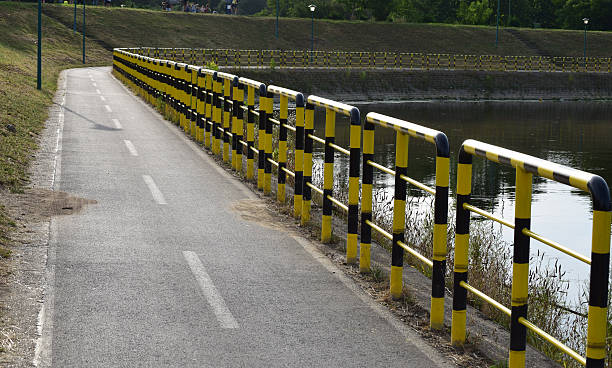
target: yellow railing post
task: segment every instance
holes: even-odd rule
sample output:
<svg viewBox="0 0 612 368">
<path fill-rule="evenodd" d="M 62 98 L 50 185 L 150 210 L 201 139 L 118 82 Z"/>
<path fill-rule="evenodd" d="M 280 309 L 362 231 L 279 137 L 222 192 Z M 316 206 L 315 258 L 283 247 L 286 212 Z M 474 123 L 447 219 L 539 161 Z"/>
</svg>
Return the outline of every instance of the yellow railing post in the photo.
<svg viewBox="0 0 612 368">
<path fill-rule="evenodd" d="M 453 306 L 451 330 L 451 343 L 456 346 L 460 346 L 465 343 L 466 329 L 467 290 L 461 284 L 462 281 L 467 283 L 468 275 L 468 258 L 469 240 L 470 212 L 463 206 L 470 203 L 472 175 L 472 156 L 466 152 L 462 147 L 459 153 L 458 160 L 457 183 L 457 201 L 454 268 Z"/>
<path fill-rule="evenodd" d="M 350 130 L 349 153 L 349 185 L 348 189 L 349 193 L 348 204 L 348 225 L 346 251 L 346 262 L 349 264 L 356 263 L 357 259 L 359 215 L 360 169 L 361 141 L 361 122 L 360 111 L 355 108 L 350 111 Z"/>
<path fill-rule="evenodd" d="M 243 108 L 244 96 L 244 90 L 242 85 L 237 78 L 234 81 L 236 86 L 234 90 L 234 105 L 233 107 L 236 112 L 235 128 L 236 152 L 235 151 L 236 158 L 235 169 L 241 173 L 243 169 L 242 163 L 243 147 L 242 143 L 244 131 L 244 112 Z"/>
<path fill-rule="evenodd" d="M 271 164 L 272 156 L 272 143 L 273 123 L 268 119 L 272 116 L 273 108 L 273 96 L 271 92 L 267 91 L 265 101 L 266 120 L 265 121 L 265 141 L 264 183 L 264 194 L 268 196 L 271 192 L 271 182 L 272 162 Z"/>
<path fill-rule="evenodd" d="M 403 263 L 404 251 L 398 242 L 404 242 L 406 199 L 406 193 L 407 187 L 406 182 L 400 177 L 407 174 L 407 168 L 409 137 L 407 134 L 397 131 L 396 134 L 395 185 L 392 234 L 392 260 L 390 280 L 390 293 L 393 298 L 400 298 L 403 293 L 403 283 L 402 279 L 403 271 Z"/>
<path fill-rule="evenodd" d="M 528 296 L 529 258 L 529 248 L 530 238 L 523 233 L 523 229 L 530 229 L 531 220 L 532 174 L 517 166 L 516 172 L 515 228 L 514 233 L 513 262 L 511 300 L 511 326 L 509 362 L 509 368 L 521 368 L 525 366 L 526 332 L 526 328 L 523 324 L 519 323 L 519 318 L 527 318 Z"/>
<path fill-rule="evenodd" d="M 230 102 L 231 96 L 231 80 L 227 78 L 223 78 L 223 124 L 222 138 L 223 144 L 222 158 L 225 163 L 229 162 L 229 154 L 230 148 L 229 137 L 231 122 L 231 106 Z"/>
<path fill-rule="evenodd" d="M 205 81 L 205 98 L 206 102 L 205 111 L 205 120 L 204 124 L 205 132 L 204 142 L 204 146 L 212 149 L 212 137 L 213 113 L 212 115 L 214 101 L 213 96 L 213 74 L 207 74 Z"/>
<path fill-rule="evenodd" d="M 361 214 L 361 232 L 360 255 L 359 259 L 360 271 L 361 273 L 369 272 L 371 267 L 371 258 L 370 254 L 371 244 L 371 228 L 366 222 L 372 220 L 373 175 L 373 168 L 368 162 L 374 160 L 374 140 L 375 126 L 367 118 L 364 122 L 362 161 L 362 185 Z"/>
<path fill-rule="evenodd" d="M 314 105 L 310 103 L 306 103 L 305 114 L 304 146 L 303 173 L 303 195 L 301 219 L 301 225 L 304 226 L 310 221 L 311 195 L 311 189 L 307 184 L 311 184 L 312 178 L 313 156 L 312 157 L 313 147 L 313 140 L 310 136 L 314 133 Z"/>
<path fill-rule="evenodd" d="M 254 108 L 255 94 L 254 87 L 249 85 L 247 88 L 247 170 L 246 174 L 247 180 L 252 180 L 254 177 L 254 153 L 252 149 L 254 146 L 254 116 L 253 112 L 255 107 Z"/>
<path fill-rule="evenodd" d="M 593 200 L 593 220 L 591 262 L 590 285 L 588 315 L 586 358 L 588 368 L 595 367 L 604 367 L 606 356 L 606 334 L 609 323 L 607 318 L 608 286 L 610 247 L 611 209 L 609 188 L 604 180 L 597 175 L 589 183 L 589 187 Z"/>
<path fill-rule="evenodd" d="M 335 121 L 336 115 L 335 111 L 330 108 L 326 108 L 325 137 L 324 171 L 323 196 L 323 206 L 321 232 L 321 242 L 326 243 L 331 242 L 332 230 L 332 202 L 330 198 L 333 194 L 333 180 L 334 158 L 334 150 L 331 144 L 335 144 Z"/>
<path fill-rule="evenodd" d="M 258 169 L 257 186 L 259 190 L 264 190 L 265 170 L 266 161 L 265 148 L 265 141 L 267 121 L 267 92 L 265 89 L 262 91 L 260 91 L 259 100 L 259 110 L 258 133 L 258 147 L 259 152 L 258 157 Z"/>
<path fill-rule="evenodd" d="M 221 123 L 221 118 L 222 114 L 221 109 L 221 102 L 222 82 L 216 71 L 213 76 L 213 97 L 214 101 L 213 112 L 213 124 L 212 128 L 213 142 L 213 154 L 217 155 L 220 153 L 221 137 L 219 128 Z"/>
<path fill-rule="evenodd" d="M 232 100 L 231 123 L 231 166 L 234 171 L 238 170 L 237 152 L 238 148 L 238 141 L 237 137 L 238 133 L 238 108 L 237 104 L 238 98 L 238 78 L 236 78 L 232 81 Z"/>
<path fill-rule="evenodd" d="M 303 184 L 304 176 L 303 172 L 304 164 L 304 152 L 305 114 L 304 98 L 302 94 L 301 98 L 296 101 L 296 123 L 295 146 L 295 155 L 294 164 L 295 168 L 294 195 L 294 218 L 299 218 L 302 212 L 303 192 Z"/>
<path fill-rule="evenodd" d="M 280 124 L 279 128 L 278 155 L 277 187 L 277 200 L 282 203 L 285 203 L 285 195 L 286 173 L 283 169 L 287 167 L 287 139 L 288 131 L 286 127 L 288 115 L 288 97 L 282 94 L 279 96 L 280 100 L 279 120 Z"/>
</svg>

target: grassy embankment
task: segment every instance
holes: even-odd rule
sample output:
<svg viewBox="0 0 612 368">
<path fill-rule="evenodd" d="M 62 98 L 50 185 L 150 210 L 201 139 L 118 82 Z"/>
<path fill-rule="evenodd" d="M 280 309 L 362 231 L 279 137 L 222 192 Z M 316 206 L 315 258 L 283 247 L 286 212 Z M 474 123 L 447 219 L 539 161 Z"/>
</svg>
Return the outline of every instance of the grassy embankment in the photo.
<svg viewBox="0 0 612 368">
<path fill-rule="evenodd" d="M 278 40 L 274 36 L 275 18 L 261 17 L 248 17 L 205 14 L 188 14 L 177 12 L 166 13 L 152 10 L 118 8 L 112 9 L 96 7 L 88 9 L 88 34 L 98 40 L 107 48 L 148 46 L 155 47 L 173 47 L 301 50 L 310 48 L 311 19 L 281 19 Z M 401 24 L 315 20 L 315 48 L 319 50 L 363 51 L 393 51 L 433 53 L 522 55 L 583 56 L 583 31 L 550 30 L 513 28 L 501 30 L 499 47 L 495 48 L 495 27 L 430 24 Z M 610 56 L 612 49 L 612 32 L 589 32 L 587 50 L 589 56 Z M 70 7 L 48 4 L 45 8 L 45 14 L 54 17 L 71 28 L 73 20 L 73 13 Z"/>
<path fill-rule="evenodd" d="M 36 7 L 32 4 L 8 3 L 0 2 L 0 80 L 0 190 L 9 191 L 19 191 L 28 180 L 27 171 L 36 147 L 36 140 L 42 130 L 56 89 L 59 72 L 63 69 L 81 65 L 81 34 L 74 34 L 63 25 L 43 15 L 42 90 L 36 90 L 37 46 L 37 24 Z M 0 257 L 9 255 L 5 247 L 8 241 L 7 235 L 14 223 L 8 216 L 0 203 Z M 98 64 L 106 64 L 110 62 L 109 53 L 93 42 L 88 42 L 88 62 Z"/>
</svg>

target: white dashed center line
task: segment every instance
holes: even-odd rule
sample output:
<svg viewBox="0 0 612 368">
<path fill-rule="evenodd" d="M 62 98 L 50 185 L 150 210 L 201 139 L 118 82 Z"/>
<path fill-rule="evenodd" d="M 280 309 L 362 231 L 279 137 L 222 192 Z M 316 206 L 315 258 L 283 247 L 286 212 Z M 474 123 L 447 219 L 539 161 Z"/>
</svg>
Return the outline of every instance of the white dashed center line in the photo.
<svg viewBox="0 0 612 368">
<path fill-rule="evenodd" d="M 118 129 L 122 129 L 122 126 L 118 119 L 112 119 L 113 122 L 117 130 Z"/>
<path fill-rule="evenodd" d="M 105 105 L 105 109 L 109 112 L 112 112 L 112 110 L 109 105 Z"/>
<path fill-rule="evenodd" d="M 135 147 L 132 143 L 132 142 L 128 140 L 124 140 L 124 142 L 129 151 L 132 156 L 138 156 L 138 153 Z"/>
<path fill-rule="evenodd" d="M 227 307 L 225 302 L 215 287 L 211 279 L 207 273 L 202 263 L 197 254 L 191 251 L 183 251 L 183 254 L 203 293 L 222 327 L 226 329 L 236 329 L 240 327 L 230 311 Z"/>
<path fill-rule="evenodd" d="M 105 97 L 103 96 L 99 96 L 102 101 L 106 101 Z"/>
<path fill-rule="evenodd" d="M 158 204 L 163 205 L 167 204 L 163 195 L 155 183 L 151 176 L 147 175 L 142 175 L 143 179 L 148 187 L 153 197 Z"/>
</svg>

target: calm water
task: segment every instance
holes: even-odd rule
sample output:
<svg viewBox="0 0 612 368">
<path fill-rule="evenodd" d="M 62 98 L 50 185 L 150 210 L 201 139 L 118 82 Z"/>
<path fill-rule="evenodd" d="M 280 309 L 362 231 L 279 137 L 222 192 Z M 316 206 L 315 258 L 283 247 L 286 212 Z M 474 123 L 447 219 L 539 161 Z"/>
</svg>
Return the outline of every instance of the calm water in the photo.
<svg viewBox="0 0 612 368">
<path fill-rule="evenodd" d="M 358 105 L 363 114 L 373 111 L 409 121 L 442 131 L 448 136 L 451 146 L 451 191 L 454 195 L 456 183 L 456 155 L 462 142 L 471 138 L 600 175 L 608 182 L 612 184 L 612 104 L 591 102 L 443 102 L 411 102 L 407 103 Z M 588 194 L 573 188 L 544 179 L 534 177 L 532 212 L 532 230 L 590 257 L 592 216 L 591 200 Z M 473 171 L 473 201 L 480 207 L 514 221 L 514 171 L 475 157 Z M 408 165 L 409 176 L 430 186 L 434 185 L 435 151 L 433 146 L 411 139 Z M 588 266 L 532 239 L 531 251 L 545 250 L 548 257 L 558 257 L 567 273 L 566 278 L 574 281 L 588 279 Z M 376 161 L 390 168 L 394 167 L 394 133 L 388 129 L 376 128 Z M 343 118 L 337 117 L 337 142 L 344 147 L 348 147 L 348 122 Z M 393 178 L 379 173 L 375 177 L 378 187 L 386 188 L 392 194 Z M 316 134 L 322 138 L 324 132 L 324 112 L 316 110 Z M 503 231 L 505 240 L 512 241 L 512 230 Z M 346 161 L 339 154 L 337 171 Z M 415 196 L 426 195 L 417 190 L 411 190 L 409 194 Z"/>
</svg>

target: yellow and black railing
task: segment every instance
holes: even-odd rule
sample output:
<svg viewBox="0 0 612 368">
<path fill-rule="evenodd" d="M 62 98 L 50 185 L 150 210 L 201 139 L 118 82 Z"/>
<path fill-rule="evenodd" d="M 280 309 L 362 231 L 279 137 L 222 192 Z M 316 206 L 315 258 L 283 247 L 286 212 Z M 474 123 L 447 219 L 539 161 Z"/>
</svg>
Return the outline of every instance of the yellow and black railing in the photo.
<svg viewBox="0 0 612 368">
<path fill-rule="evenodd" d="M 321 230 L 321 241 L 326 243 L 331 241 L 332 233 L 332 220 L 333 206 L 335 205 L 348 215 L 348 225 L 346 249 L 346 263 L 355 263 L 357 258 L 358 240 L 358 229 L 359 223 L 358 216 L 359 194 L 361 131 L 361 121 L 359 108 L 316 96 L 309 96 L 307 100 L 308 104 L 306 112 L 306 127 L 307 131 L 305 145 L 309 145 L 310 163 L 308 177 L 312 178 L 312 143 L 317 142 L 324 145 L 323 189 L 314 186 L 310 179 L 304 181 L 304 188 L 308 187 L 322 195 L 323 202 Z M 333 196 L 333 187 L 335 152 L 339 152 L 349 157 L 348 206 Z M 349 145 L 348 150 L 336 144 L 336 112 L 350 118 Z M 314 105 L 324 108 L 326 113 L 325 126 L 325 140 L 315 136 L 312 131 L 314 116 Z M 309 202 L 304 209 L 309 210 Z M 309 213 L 304 215 L 309 218 Z"/>
<path fill-rule="evenodd" d="M 362 51 L 358 52 L 287 50 L 256 50 L 208 49 L 134 48 L 129 51 L 145 56 L 157 55 L 174 61 L 205 65 L 212 62 L 220 66 L 235 67 L 256 67 L 273 65 L 277 67 L 361 68 L 445 70 L 508 71 L 563 72 L 598 72 L 609 73 L 612 69 L 612 57 L 567 57 L 533 56 L 476 55 L 437 53 L 373 52 Z"/>
<path fill-rule="evenodd" d="M 370 249 L 373 229 L 393 242 L 390 287 L 392 297 L 401 296 L 404 252 L 409 253 L 432 269 L 432 282 L 430 324 L 435 330 L 443 327 L 449 172 L 449 143 L 444 133 L 377 113 L 369 113 L 365 120 L 362 134 L 360 111 L 352 106 L 315 96 L 305 97 L 299 92 L 204 68 L 141 55 L 125 49 L 114 49 L 114 75 L 151 103 L 156 103 L 169 118 L 215 155 L 219 155 L 236 170 L 241 171 L 244 149 L 247 153 L 246 178 L 251 181 L 257 177 L 257 188 L 271 195 L 272 164 L 278 167 L 276 198 L 285 202 L 286 174 L 295 178 L 293 213 L 306 225 L 310 220 L 312 191 L 319 193 L 323 200 L 321 241 L 331 241 L 333 208 L 348 215 L 346 263 L 356 262 L 358 249 L 360 271 L 370 271 Z M 466 335 L 467 293 L 483 300 L 510 317 L 510 367 L 524 367 L 527 328 L 586 367 L 603 367 L 606 354 L 607 311 L 611 210 L 609 186 L 601 177 L 477 141 L 466 140 L 458 155 L 455 247 L 453 260 L 454 284 L 451 331 L 451 342 L 456 345 L 464 344 Z M 590 265 L 590 279 L 586 357 L 582 357 L 527 319 L 530 239 L 534 239 Z M 592 253 L 589 258 L 530 230 L 532 179 L 534 174 L 591 193 L 593 207 Z M 511 304 L 509 308 L 468 284 L 470 213 L 475 213 L 514 229 L 514 239 Z M 514 222 L 505 220 L 470 204 L 473 155 L 516 169 L 516 201 Z M 435 196 L 432 260 L 414 250 L 404 239 L 407 183 Z M 436 145 L 435 190 L 407 176 L 409 137 L 426 141 Z M 372 214 L 373 169 L 395 176 L 395 191 L 391 232 L 374 222 Z M 394 170 L 374 162 L 374 129 L 376 125 L 396 130 L 396 158 Z M 348 205 L 334 197 L 334 158 L 336 153 L 349 156 Z M 323 189 L 313 185 L 313 146 L 315 142 L 324 145 Z M 350 117 L 349 150 L 336 144 L 336 113 Z M 326 110 L 325 139 L 314 135 L 314 117 L 316 105 Z M 295 131 L 294 172 L 287 167 L 289 131 Z M 278 125 L 278 161 L 273 160 L 273 128 Z M 288 122 L 289 100 L 296 103 L 295 127 Z M 273 98 L 279 97 L 279 119 L 273 119 Z M 152 50 L 149 55 L 161 55 L 161 50 Z M 171 50 L 173 55 L 182 55 L 183 51 Z M 358 244 L 358 230 L 361 223 L 361 238 Z M 363 133 L 363 152 L 360 147 Z M 363 172 L 360 176 L 360 157 Z M 258 158 L 255 172 L 255 154 Z M 246 111 L 246 132 L 244 125 Z"/>
<path fill-rule="evenodd" d="M 430 324 L 433 329 L 443 328 L 446 260 L 449 171 L 449 141 L 444 133 L 412 123 L 376 113 L 368 113 L 364 128 L 362 197 L 361 208 L 361 234 L 360 267 L 361 271 L 369 271 L 371 234 L 372 229 L 392 241 L 392 261 L 390 283 L 390 294 L 397 299 L 403 293 L 403 283 L 402 279 L 403 269 L 404 249 L 432 269 L 432 287 L 430 317 Z M 433 261 L 424 256 L 409 246 L 404 239 L 407 182 L 434 196 Z M 373 168 L 394 176 L 395 182 L 392 234 L 375 224 L 372 219 L 372 198 Z M 407 176 L 409 137 L 426 141 L 436 146 L 435 182 L 437 186 L 433 189 Z M 396 130 L 396 152 L 395 171 L 374 162 L 374 131 L 375 125 Z"/>
<path fill-rule="evenodd" d="M 286 192 L 285 188 L 287 175 L 293 176 L 294 182 L 294 216 L 298 218 L 301 213 L 303 186 L 303 158 L 304 120 L 305 100 L 302 93 L 281 87 L 270 85 L 267 90 L 270 95 L 279 97 L 279 121 L 269 118 L 269 122 L 278 126 L 278 162 L 274 161 L 270 159 L 272 164 L 277 166 L 277 200 L 283 204 L 286 200 Z M 288 151 L 287 143 L 288 131 L 295 131 L 294 168 L 293 172 L 287 167 Z M 295 103 L 295 127 L 288 124 L 289 104 L 290 99 Z"/>
<path fill-rule="evenodd" d="M 452 320 L 451 339 L 453 344 L 460 345 L 465 342 L 467 295 L 468 291 L 510 317 L 511 321 L 511 336 L 509 360 L 509 368 L 525 367 L 526 332 L 528 328 L 580 363 L 589 367 L 603 367 L 606 354 L 607 305 L 610 239 L 611 208 L 609 187 L 600 176 L 573 169 L 523 154 L 473 140 L 466 140 L 460 150 L 458 160 L 456 231 L 455 242 L 453 315 Z M 531 237 L 589 265 L 591 270 L 590 279 L 586 359 L 539 328 L 527 318 L 529 266 L 529 245 Z M 534 175 L 549 179 L 591 193 L 593 205 L 593 225 L 591 258 L 582 255 L 531 230 L 532 179 Z M 470 217 L 471 211 L 514 229 L 514 239 L 511 302 L 510 309 L 468 284 L 468 257 Z M 493 162 L 512 167 L 516 170 L 516 198 L 514 223 L 495 216 L 470 204 L 472 176 L 472 156 L 481 157 Z"/>
</svg>

